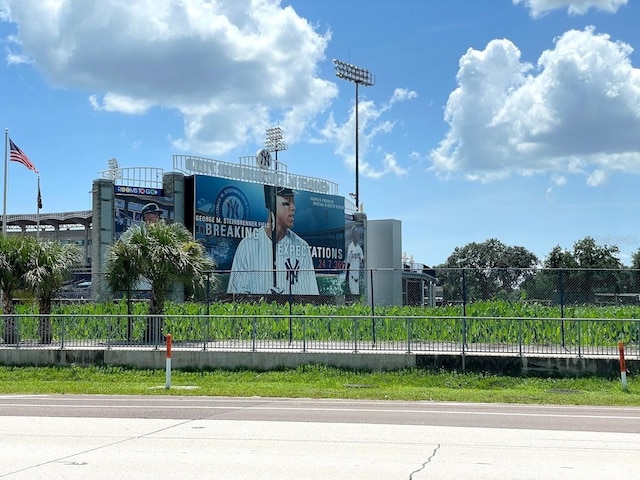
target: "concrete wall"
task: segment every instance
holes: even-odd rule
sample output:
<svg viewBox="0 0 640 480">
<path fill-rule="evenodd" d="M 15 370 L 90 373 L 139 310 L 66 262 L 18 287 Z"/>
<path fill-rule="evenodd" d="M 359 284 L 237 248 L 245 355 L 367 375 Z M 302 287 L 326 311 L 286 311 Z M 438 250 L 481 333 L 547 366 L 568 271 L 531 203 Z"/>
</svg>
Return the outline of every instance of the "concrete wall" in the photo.
<svg viewBox="0 0 640 480">
<path fill-rule="evenodd" d="M 491 355 L 373 353 L 329 352 L 311 353 L 182 350 L 173 348 L 172 369 L 198 369 L 205 370 L 218 369 L 229 370 L 248 369 L 258 371 L 267 371 L 313 364 L 364 371 L 394 371 L 406 368 L 417 368 L 437 371 L 442 369 L 463 372 L 487 372 L 499 375 L 522 376 L 595 376 L 616 378 L 620 374 L 618 358 L 552 357 L 530 357 Z M 80 366 L 101 365 L 120 366 L 143 369 L 164 369 L 166 365 L 166 354 L 164 350 L 86 349 L 65 350 L 40 348 L 28 349 L 0 348 L 0 365 L 16 366 L 43 365 L 76 365 Z M 640 368 L 640 359 L 628 359 L 625 364 L 632 373 Z"/>
<path fill-rule="evenodd" d="M 383 370 L 396 370 L 416 366 L 415 355 L 407 354 L 385 354 L 331 353 L 325 352 L 315 353 L 267 352 L 230 352 L 191 350 L 180 350 L 173 348 L 172 353 L 172 369 L 219 369 L 230 370 L 247 369 L 265 371 L 287 368 L 295 368 L 302 365 L 319 364 L 336 367 L 368 371 Z M 166 354 L 164 350 L 116 350 L 78 349 L 66 350 L 37 348 L 39 349 L 0 349 L 0 365 L 20 366 L 35 365 L 76 365 L 80 366 L 101 365 L 123 366 L 142 369 L 164 369 L 166 364 Z"/>
<path fill-rule="evenodd" d="M 163 187 L 165 195 L 173 198 L 174 208 L 174 222 L 184 224 L 185 222 L 185 178 L 183 173 L 170 172 L 163 175 Z M 172 287 L 170 299 L 175 302 L 180 302 L 184 301 L 184 284 L 177 282 Z"/>
<path fill-rule="evenodd" d="M 91 268 L 92 284 L 92 296 L 99 299 L 108 298 L 109 294 L 108 288 L 103 274 L 106 257 L 109 246 L 113 243 L 115 222 L 115 213 L 114 200 L 115 198 L 113 181 L 109 179 L 98 179 L 93 181 L 92 196 L 93 209 L 92 238 L 92 264 Z"/>
<path fill-rule="evenodd" d="M 402 247 L 401 224 L 399 220 L 390 220 L 368 220 L 366 232 L 366 249 L 365 256 L 367 264 L 367 268 L 372 270 L 373 284 L 373 292 L 369 289 L 367 293 L 367 302 L 371 303 L 371 295 L 373 295 L 373 304 L 385 306 L 402 306 Z"/>
</svg>

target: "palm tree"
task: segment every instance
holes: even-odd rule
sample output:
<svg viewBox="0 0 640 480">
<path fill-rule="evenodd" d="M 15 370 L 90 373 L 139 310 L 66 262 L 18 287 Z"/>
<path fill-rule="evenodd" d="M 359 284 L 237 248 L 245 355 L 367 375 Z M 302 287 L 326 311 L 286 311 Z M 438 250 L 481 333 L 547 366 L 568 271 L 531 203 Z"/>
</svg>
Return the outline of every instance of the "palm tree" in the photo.
<svg viewBox="0 0 640 480">
<path fill-rule="evenodd" d="M 138 245 L 125 240 L 133 230 L 129 229 L 127 236 L 123 236 L 121 241 L 114 243 L 108 253 L 108 264 L 107 277 L 110 288 L 113 292 L 118 291 L 124 291 L 126 299 L 128 320 L 127 321 L 127 341 L 131 342 L 133 334 L 133 324 L 131 314 L 131 293 L 138 285 L 142 268 L 141 261 L 142 257 L 139 252 Z"/>
<path fill-rule="evenodd" d="M 41 343 L 51 343 L 52 335 L 50 316 L 53 296 L 60 290 L 65 280 L 71 278 L 71 270 L 82 262 L 82 252 L 76 244 L 61 244 L 57 242 L 43 242 L 37 244 L 36 248 L 30 253 L 27 271 L 24 276 L 25 281 L 33 290 L 38 300 L 39 310 L 39 335 Z"/>
<path fill-rule="evenodd" d="M 2 313 L 6 315 L 4 321 L 3 340 L 4 344 L 17 343 L 19 339 L 18 332 L 18 327 L 14 316 L 15 310 L 13 300 L 16 291 L 25 286 L 24 277 L 27 270 L 28 261 L 30 254 L 37 246 L 37 242 L 33 237 L 21 236 L 0 236 L 0 289 L 2 293 Z"/>
<path fill-rule="evenodd" d="M 182 224 L 176 223 L 169 224 L 161 222 L 131 227 L 108 251 L 106 269 L 107 284 L 112 292 L 125 292 L 129 295 L 134 286 L 145 280 L 150 284 L 151 294 L 145 341 L 156 343 L 160 341 L 162 329 L 162 323 L 159 316 L 163 315 L 167 296 L 171 286 L 176 283 L 189 284 L 195 288 L 202 288 L 205 284 L 207 272 L 214 268 L 214 263 L 206 254 L 204 247 L 193 239 L 190 233 Z"/>
</svg>

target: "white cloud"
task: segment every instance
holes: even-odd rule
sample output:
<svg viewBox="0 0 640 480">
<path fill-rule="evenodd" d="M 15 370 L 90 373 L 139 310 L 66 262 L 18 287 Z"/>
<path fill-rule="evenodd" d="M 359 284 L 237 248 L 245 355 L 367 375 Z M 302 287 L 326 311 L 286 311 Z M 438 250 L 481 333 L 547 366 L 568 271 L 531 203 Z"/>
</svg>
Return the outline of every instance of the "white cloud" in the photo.
<svg viewBox="0 0 640 480">
<path fill-rule="evenodd" d="M 569 15 L 585 15 L 591 8 L 603 11 L 609 13 L 616 13 L 620 7 L 627 4 L 629 0 L 513 0 L 514 5 L 523 3 L 530 11 L 531 17 L 536 18 L 553 10 L 563 9 L 567 8 Z"/>
<path fill-rule="evenodd" d="M 360 98 L 358 102 L 358 128 L 360 132 L 358 142 L 359 174 L 366 177 L 378 178 L 391 174 L 399 176 L 407 175 L 407 170 L 399 165 L 394 154 L 382 151 L 376 144 L 376 139 L 393 131 L 396 125 L 396 121 L 384 120 L 382 117 L 393 108 L 396 103 L 411 100 L 417 97 L 417 92 L 405 89 L 397 88 L 387 102 L 380 106 L 369 100 Z M 355 100 L 346 122 L 338 125 L 332 115 L 321 132 L 323 139 L 331 142 L 336 145 L 335 153 L 342 158 L 345 165 L 351 170 L 355 171 Z M 381 159 L 380 166 L 374 165 L 374 157 Z"/>
<path fill-rule="evenodd" d="M 30 58 L 38 70 L 54 85 L 69 88 L 81 88 L 91 93 L 90 104 L 100 111 L 140 114 L 155 106 L 179 110 L 184 119 L 184 137 L 173 142 L 179 148 L 204 154 L 222 154 L 245 142 L 262 138 L 266 127 L 279 123 L 287 133 L 287 142 L 294 142 L 314 117 L 325 110 L 337 92 L 336 84 L 318 77 L 317 66 L 323 59 L 331 32 L 320 33 L 289 6 L 281 7 L 281 0 L 155 0 L 101 0 L 97 2 L 61 0 L 2 0 L 3 12 L 0 20 L 18 23 L 22 53 L 14 58 Z"/>
<path fill-rule="evenodd" d="M 385 169 L 393 173 L 398 176 L 405 176 L 408 174 L 408 170 L 400 166 L 396 160 L 395 155 L 391 154 L 386 154 L 384 160 Z"/>
<path fill-rule="evenodd" d="M 601 184 L 606 180 L 607 174 L 606 172 L 600 169 L 596 169 L 598 170 L 594 170 L 588 177 L 587 180 L 587 184 L 591 186 L 597 186 Z"/>
<path fill-rule="evenodd" d="M 543 52 L 535 66 L 520 62 L 520 51 L 509 40 L 492 40 L 483 51 L 470 49 L 460 60 L 457 89 L 451 93 L 445 109 L 445 118 L 450 127 L 446 136 L 431 153 L 432 169 L 442 176 L 463 175 L 472 180 L 490 181 L 507 177 L 512 174 L 528 175 L 546 172 L 579 173 L 589 177 L 590 183 L 603 181 L 605 172 L 616 170 L 640 173 L 640 75 L 640 71 L 632 66 L 629 57 L 632 51 L 629 45 L 611 40 L 608 35 L 596 34 L 591 27 L 581 31 L 568 31 L 556 40 L 554 49 Z"/>
<path fill-rule="evenodd" d="M 109 93 L 104 95 L 101 103 L 95 95 L 90 96 L 89 101 L 93 108 L 98 111 L 119 112 L 129 114 L 143 114 L 152 106 L 149 102 L 116 94 Z"/>
<path fill-rule="evenodd" d="M 12 65 L 27 64 L 32 63 L 30 59 L 26 56 L 14 53 L 9 51 L 6 56 L 6 62 L 8 65 Z"/>
<path fill-rule="evenodd" d="M 28 56 L 16 53 L 13 47 L 17 47 L 20 48 L 21 44 L 19 38 L 14 35 L 8 35 L 5 40 L 7 45 L 6 50 L 6 57 L 5 57 L 7 65 L 14 65 L 27 64 L 32 63 L 30 58 Z M 6 18 L 0 6 L 0 21 Z"/>
<path fill-rule="evenodd" d="M 395 88 L 393 95 L 389 102 L 391 104 L 398 102 L 403 101 L 409 100 L 417 98 L 417 92 L 409 90 L 400 88 Z"/>
</svg>

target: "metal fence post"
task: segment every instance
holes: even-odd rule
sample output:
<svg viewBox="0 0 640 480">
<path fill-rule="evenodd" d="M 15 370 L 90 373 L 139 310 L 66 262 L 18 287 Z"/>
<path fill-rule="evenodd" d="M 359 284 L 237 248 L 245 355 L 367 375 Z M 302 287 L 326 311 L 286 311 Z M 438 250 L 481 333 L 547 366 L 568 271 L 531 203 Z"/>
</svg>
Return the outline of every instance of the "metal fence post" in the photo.
<svg viewBox="0 0 640 480">
<path fill-rule="evenodd" d="M 211 319 L 210 314 L 209 305 L 207 305 L 207 313 L 203 318 L 204 324 L 204 328 L 203 351 L 206 351 L 209 339 L 209 327 Z"/>
<path fill-rule="evenodd" d="M 252 340 L 252 351 L 254 352 L 256 351 L 257 331 L 257 319 L 255 315 L 252 318 L 252 330 L 251 334 Z"/>
<path fill-rule="evenodd" d="M 466 308 L 467 299 L 466 290 L 466 270 L 464 267 L 462 270 L 462 287 L 463 307 L 462 330 L 462 352 L 464 356 L 466 350 L 467 336 Z"/>
<path fill-rule="evenodd" d="M 566 349 L 565 342 L 565 333 L 564 310 L 564 295 L 563 274 L 563 270 L 558 270 L 558 277 L 560 300 L 561 327 L 561 337 L 562 347 Z"/>
<path fill-rule="evenodd" d="M 462 317 L 462 352 L 463 356 L 466 352 L 467 334 L 467 326 L 466 317 Z"/>
<path fill-rule="evenodd" d="M 302 334 L 303 340 L 302 338 L 303 343 L 303 347 L 302 349 L 303 353 L 306 352 L 306 317 L 305 315 L 302 319 Z"/>
<path fill-rule="evenodd" d="M 61 345 L 60 349 L 62 350 L 64 349 L 65 337 L 65 317 L 63 316 L 61 320 L 62 321 L 61 330 Z"/>
<path fill-rule="evenodd" d="M 521 318 L 518 322 L 518 337 L 519 351 L 519 355 L 522 356 L 523 354 L 523 321 Z"/>
<path fill-rule="evenodd" d="M 376 323 L 375 325 L 376 320 L 375 317 L 372 317 L 371 320 L 372 340 L 372 346 L 374 346 L 375 348 L 376 342 Z"/>
<path fill-rule="evenodd" d="M 110 350 L 111 348 L 111 342 L 113 327 L 112 323 L 111 321 L 112 317 L 111 315 L 107 317 L 107 326 L 106 324 L 107 330 L 107 339 L 106 337 L 107 349 Z"/>
<path fill-rule="evenodd" d="M 466 317 L 466 299 L 467 301 L 466 292 L 466 270 L 464 267 L 462 270 L 462 280 L 461 278 L 462 284 L 462 295 L 463 317 Z"/>
<path fill-rule="evenodd" d="M 210 313 L 210 298 L 211 278 L 211 272 L 207 272 L 206 291 L 206 297 L 207 315 L 211 314 Z"/>
<path fill-rule="evenodd" d="M 293 302 L 291 290 L 292 290 L 292 281 L 290 281 L 289 284 L 289 297 L 288 301 L 289 317 L 289 344 L 291 345 L 293 341 L 293 329 L 292 308 L 292 300 Z"/>
<path fill-rule="evenodd" d="M 577 323 L 577 333 L 578 351 L 578 355 L 579 359 L 582 355 L 581 340 L 581 322 L 578 318 Z"/>
<path fill-rule="evenodd" d="M 375 317 L 375 312 L 374 291 L 373 272 L 373 268 L 369 270 L 370 276 L 370 290 L 371 304 L 370 302 L 371 310 L 371 315 Z"/>
<path fill-rule="evenodd" d="M 353 321 L 353 331 L 354 349 L 354 353 L 357 353 L 358 349 L 358 319 L 356 316 Z"/>
<path fill-rule="evenodd" d="M 131 343 L 133 339 L 133 328 L 132 307 L 131 292 L 131 288 L 127 288 L 127 293 L 126 303 L 127 309 L 127 343 Z"/>
</svg>

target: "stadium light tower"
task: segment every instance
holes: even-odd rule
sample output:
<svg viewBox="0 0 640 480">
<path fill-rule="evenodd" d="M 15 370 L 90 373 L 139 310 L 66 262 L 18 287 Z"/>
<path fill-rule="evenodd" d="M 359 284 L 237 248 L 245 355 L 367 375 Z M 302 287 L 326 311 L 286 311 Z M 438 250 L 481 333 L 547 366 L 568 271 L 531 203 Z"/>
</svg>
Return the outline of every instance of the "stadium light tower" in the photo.
<svg viewBox="0 0 640 480">
<path fill-rule="evenodd" d="M 271 152 L 275 152 L 275 169 L 278 170 L 278 151 L 286 150 L 287 147 L 285 142 L 282 130 L 280 127 L 271 127 L 266 130 L 266 137 L 265 148 Z"/>
<path fill-rule="evenodd" d="M 375 83 L 375 78 L 368 70 L 334 59 L 333 61 L 336 71 L 336 77 L 347 80 L 355 83 L 355 195 L 356 211 L 360 210 L 359 195 L 359 137 L 358 114 L 358 89 L 359 85 L 368 86 L 373 86 Z"/>
</svg>

